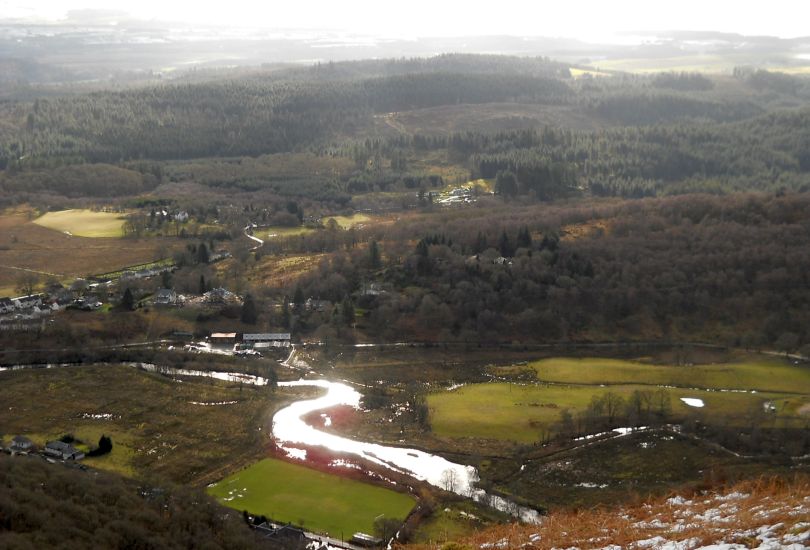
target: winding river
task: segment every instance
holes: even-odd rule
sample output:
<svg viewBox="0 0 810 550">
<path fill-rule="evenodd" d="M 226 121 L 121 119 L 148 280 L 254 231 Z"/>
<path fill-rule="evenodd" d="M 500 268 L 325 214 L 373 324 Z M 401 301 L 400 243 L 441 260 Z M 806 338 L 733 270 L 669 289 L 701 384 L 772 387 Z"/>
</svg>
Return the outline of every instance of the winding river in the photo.
<svg viewBox="0 0 810 550">
<path fill-rule="evenodd" d="M 278 411 L 273 418 L 272 432 L 280 447 L 290 450 L 286 445 L 293 444 L 324 447 L 336 452 L 354 455 L 395 472 L 405 474 L 430 484 L 489 505 L 518 517 L 523 521 L 535 523 L 539 521 L 539 514 L 535 510 L 521 506 L 496 495 L 490 495 L 475 486 L 479 478 L 476 470 L 473 466 L 454 463 L 443 458 L 417 449 L 393 447 L 359 441 L 324 432 L 307 424 L 302 418 L 310 413 L 341 405 L 359 408 L 361 396 L 359 392 L 347 384 L 322 380 L 301 380 L 292 382 L 280 382 L 278 386 L 315 386 L 327 390 L 324 395 L 314 399 L 300 400 Z M 293 455 L 305 458 L 293 450 Z"/>
<path fill-rule="evenodd" d="M 306 451 L 295 446 L 297 445 L 327 448 L 332 451 L 355 456 L 397 473 L 404 474 L 511 514 L 525 522 L 535 523 L 539 521 L 539 513 L 535 510 L 521 506 L 499 496 L 489 494 L 475 486 L 479 478 L 476 470 L 473 466 L 454 463 L 443 458 L 417 449 L 394 447 L 359 441 L 324 432 L 309 425 L 302 419 L 308 414 L 337 406 L 345 405 L 360 408 L 361 394 L 348 384 L 323 380 L 302 380 L 277 383 L 281 387 L 317 387 L 325 390 L 325 394 L 316 398 L 297 401 L 275 413 L 272 422 L 272 433 L 278 445 L 292 456 L 306 460 Z M 239 373 L 178 369 L 143 363 L 129 363 L 129 365 L 151 372 L 156 372 L 172 376 L 208 377 L 231 382 L 237 382 L 254 385 L 268 385 L 268 380 L 261 377 Z"/>
</svg>

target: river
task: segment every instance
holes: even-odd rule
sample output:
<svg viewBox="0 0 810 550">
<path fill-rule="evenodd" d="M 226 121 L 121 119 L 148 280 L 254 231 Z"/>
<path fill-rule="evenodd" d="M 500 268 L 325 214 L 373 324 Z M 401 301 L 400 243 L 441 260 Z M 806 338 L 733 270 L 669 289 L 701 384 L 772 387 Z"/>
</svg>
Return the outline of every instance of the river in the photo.
<svg viewBox="0 0 810 550">
<path fill-rule="evenodd" d="M 307 424 L 303 419 L 308 414 L 337 406 L 360 407 L 361 394 L 347 383 L 302 379 L 297 381 L 277 383 L 281 387 L 317 387 L 325 390 L 324 395 L 313 399 L 299 400 L 276 412 L 272 421 L 272 433 L 278 445 L 292 456 L 306 460 L 306 451 L 294 446 L 299 445 L 326 448 L 335 452 L 357 456 L 381 467 L 409 476 L 509 513 L 525 522 L 536 523 L 540 520 L 538 512 L 477 488 L 478 474 L 473 466 L 451 462 L 441 457 L 416 449 L 394 447 L 359 441 L 321 431 Z M 203 371 L 162 367 L 146 363 L 127 363 L 134 367 L 171 376 L 185 376 L 208 377 L 226 381 L 255 385 L 267 385 L 269 381 L 262 377 L 247 374 L 213 371 Z M 68 365 L 47 365 L 51 367 Z"/>
<path fill-rule="evenodd" d="M 394 447 L 359 441 L 324 432 L 309 425 L 303 419 L 307 414 L 344 404 L 359 409 L 361 396 L 359 392 L 347 384 L 322 380 L 300 380 L 292 382 L 280 382 L 279 386 L 295 387 L 302 386 L 313 386 L 325 389 L 327 393 L 317 398 L 298 401 L 278 411 L 273 418 L 272 432 L 280 447 L 290 450 L 290 444 L 324 447 L 336 452 L 354 455 L 395 472 L 406 474 L 435 486 L 481 502 L 511 514 L 526 522 L 539 522 L 539 513 L 535 510 L 521 506 L 496 495 L 490 495 L 475 486 L 479 478 L 476 470 L 473 466 L 454 463 L 443 458 L 417 449 Z M 306 458 L 293 450 L 290 454 Z"/>
</svg>

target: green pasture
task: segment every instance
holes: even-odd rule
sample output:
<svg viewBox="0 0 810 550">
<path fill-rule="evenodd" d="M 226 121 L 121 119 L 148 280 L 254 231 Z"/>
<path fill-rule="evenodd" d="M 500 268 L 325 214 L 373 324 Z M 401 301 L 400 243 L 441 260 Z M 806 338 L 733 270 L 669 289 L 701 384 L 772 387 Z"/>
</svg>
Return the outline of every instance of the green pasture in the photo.
<svg viewBox="0 0 810 550">
<path fill-rule="evenodd" d="M 653 391 L 659 389 L 636 385 L 598 386 L 516 384 L 508 383 L 485 383 L 465 386 L 456 390 L 430 394 L 427 398 L 432 430 L 438 437 L 461 438 L 467 437 L 515 441 L 523 444 L 538 441 L 541 430 L 547 430 L 559 422 L 561 412 L 566 408 L 573 414 L 584 411 L 594 397 L 612 392 L 627 400 L 634 390 Z M 810 403 L 810 395 L 711 391 L 680 388 L 664 388 L 670 397 L 671 413 L 676 416 L 683 416 L 691 413 L 704 414 L 714 419 L 728 418 L 741 422 L 748 416 L 762 411 L 766 401 L 772 401 L 776 409 L 774 419 L 789 421 L 804 404 Z M 682 397 L 700 398 L 706 405 L 702 408 L 691 407 L 680 401 Z"/>
<path fill-rule="evenodd" d="M 416 502 L 410 496 L 377 486 L 314 470 L 303 466 L 274 459 L 265 459 L 209 487 L 208 492 L 228 507 L 266 516 L 277 522 L 290 522 L 315 532 L 324 532 L 336 537 L 348 538 L 355 532 L 373 533 L 374 520 L 379 516 L 404 519 Z"/>
<path fill-rule="evenodd" d="M 330 220 L 335 220 L 339 227 L 346 229 L 362 224 L 370 222 L 372 218 L 365 214 L 356 213 L 350 216 L 331 216 L 323 218 L 321 222 L 325 227 Z"/>
<path fill-rule="evenodd" d="M 266 239 L 290 237 L 305 235 L 309 234 L 315 231 L 315 229 L 304 226 L 293 227 L 277 226 L 271 226 L 263 230 L 263 234 L 259 237 Z"/>
<path fill-rule="evenodd" d="M 49 212 L 34 220 L 35 224 L 69 234 L 82 237 L 121 237 L 123 226 L 126 220 L 124 215 L 120 213 L 100 212 L 84 209 L 71 209 L 57 212 Z"/>
<path fill-rule="evenodd" d="M 750 390 L 796 393 L 810 393 L 810 368 L 776 360 L 761 360 L 745 362 L 711 364 L 687 366 L 657 365 L 625 360 L 597 358 L 550 358 L 530 363 L 529 366 L 535 370 L 538 380 L 546 382 L 581 384 L 642 384 L 665 385 L 692 388 Z"/>
</svg>

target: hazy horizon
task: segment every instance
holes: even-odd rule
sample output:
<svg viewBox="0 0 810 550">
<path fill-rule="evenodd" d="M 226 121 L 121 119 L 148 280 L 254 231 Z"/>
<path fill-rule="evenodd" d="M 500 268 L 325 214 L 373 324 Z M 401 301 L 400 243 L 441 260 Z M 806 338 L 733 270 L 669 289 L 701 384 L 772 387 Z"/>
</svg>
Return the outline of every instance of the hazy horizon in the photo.
<svg viewBox="0 0 810 550">
<path fill-rule="evenodd" d="M 170 3 L 147 0 L 137 2 L 114 0 L 42 0 L 35 6 L 16 0 L 0 0 L 0 20 L 35 23 L 39 22 L 112 24 L 130 19 L 159 22 L 171 22 L 227 28 L 234 27 L 316 30 L 395 38 L 484 36 L 501 35 L 570 38 L 592 43 L 636 43 L 651 35 L 676 31 L 716 32 L 785 38 L 808 36 L 804 15 L 810 15 L 810 8 L 784 0 L 773 0 L 766 11 L 729 2 L 709 3 L 690 0 L 668 6 L 635 0 L 607 3 L 590 0 L 559 6 L 534 5 L 514 0 L 501 1 L 495 8 L 484 9 L 479 3 L 462 7 L 421 0 L 415 0 L 405 6 L 381 9 L 379 3 L 363 0 L 333 3 L 322 0 L 292 4 L 263 6 L 244 0 L 234 0 L 226 5 L 213 2 L 192 3 L 187 1 Z"/>
</svg>

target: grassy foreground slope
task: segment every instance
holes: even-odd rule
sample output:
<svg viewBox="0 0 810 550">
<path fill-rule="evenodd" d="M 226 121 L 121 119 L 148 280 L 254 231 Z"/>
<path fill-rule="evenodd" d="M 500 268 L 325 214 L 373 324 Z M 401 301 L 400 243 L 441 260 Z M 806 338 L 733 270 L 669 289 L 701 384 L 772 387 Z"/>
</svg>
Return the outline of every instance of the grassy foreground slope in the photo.
<svg viewBox="0 0 810 550">
<path fill-rule="evenodd" d="M 379 517 L 404 519 L 414 505 L 414 499 L 407 495 L 373 485 L 318 471 L 295 464 L 273 459 L 266 459 L 211 486 L 207 491 L 225 505 L 236 509 L 267 516 L 278 522 L 290 522 L 316 532 L 325 532 L 334 537 L 348 538 L 355 532 L 373 533 L 374 519 Z"/>
<path fill-rule="evenodd" d="M 37 457 L 10 457 L 0 453 L 0 548 L 9 549 L 46 548 L 219 548 L 238 549 L 257 548 L 257 541 L 239 516 L 222 508 L 196 490 L 178 487 L 145 487 L 106 472 L 86 471 L 59 464 L 49 464 Z"/>
<path fill-rule="evenodd" d="M 745 482 L 707 494 L 694 493 L 656 499 L 647 503 L 619 508 L 608 508 L 552 513 L 539 525 L 519 525 L 497 526 L 456 542 L 451 548 L 462 550 L 477 548 L 531 548 L 541 550 L 556 548 L 608 548 L 612 543 L 622 548 L 675 548 L 694 549 L 722 543 L 712 548 L 805 548 L 810 540 L 810 480 L 806 477 L 798 477 L 791 480 L 769 479 Z M 436 548 L 428 545 L 414 545 L 413 548 Z"/>
<path fill-rule="evenodd" d="M 215 383 L 208 380 L 189 379 L 178 382 L 168 377 L 147 373 L 124 365 L 95 365 L 50 369 L 30 369 L 0 373 L 0 402 L 8 404 L 0 409 L 0 432 L 10 436 L 18 434 L 26 435 L 39 445 L 69 433 L 89 446 L 95 445 L 103 433 L 113 438 L 113 451 L 107 455 L 85 459 L 85 463 L 95 468 L 110 470 L 126 475 L 158 474 L 175 482 L 203 481 L 220 468 L 235 464 L 260 452 L 264 442 L 262 432 L 256 430 L 274 398 L 267 389 Z"/>
</svg>

